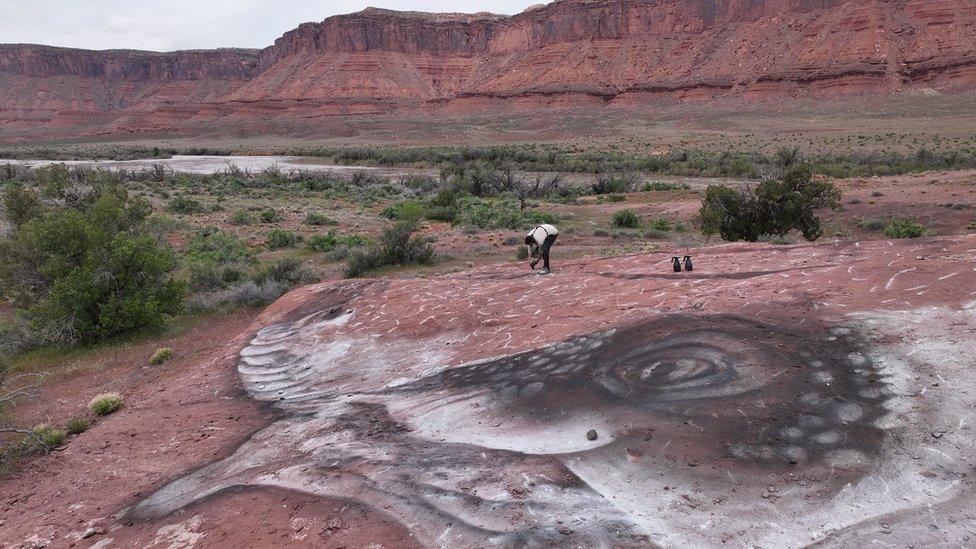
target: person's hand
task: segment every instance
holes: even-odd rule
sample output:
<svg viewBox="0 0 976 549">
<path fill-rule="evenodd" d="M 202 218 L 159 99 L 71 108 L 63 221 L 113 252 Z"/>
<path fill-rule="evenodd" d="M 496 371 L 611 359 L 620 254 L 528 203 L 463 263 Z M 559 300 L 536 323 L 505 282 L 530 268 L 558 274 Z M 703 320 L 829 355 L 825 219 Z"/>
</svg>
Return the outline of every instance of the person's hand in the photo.
<svg viewBox="0 0 976 549">
<path fill-rule="evenodd" d="M 529 262 L 530 266 L 533 270 L 534 270 L 539 261 L 539 259 L 535 259 Z"/>
</svg>

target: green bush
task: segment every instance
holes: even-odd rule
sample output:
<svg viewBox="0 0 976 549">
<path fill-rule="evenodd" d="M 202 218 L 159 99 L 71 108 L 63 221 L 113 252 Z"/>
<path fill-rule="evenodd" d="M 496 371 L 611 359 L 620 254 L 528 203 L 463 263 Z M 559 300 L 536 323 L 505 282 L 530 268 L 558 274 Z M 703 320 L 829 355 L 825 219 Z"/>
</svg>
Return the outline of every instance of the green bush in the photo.
<svg viewBox="0 0 976 549">
<path fill-rule="evenodd" d="M 36 191 L 17 183 L 12 182 L 5 185 L 3 197 L 4 212 L 7 218 L 15 228 L 19 228 L 29 221 L 41 216 L 44 208 Z"/>
<path fill-rule="evenodd" d="M 458 198 L 458 194 L 454 189 L 447 187 L 442 189 L 430 199 L 430 206 L 435 207 L 452 207 L 456 206 Z"/>
<path fill-rule="evenodd" d="M 667 232 L 670 231 L 675 230 L 676 226 L 668 219 L 663 217 L 654 217 L 648 224 L 650 229 L 654 230 Z"/>
<path fill-rule="evenodd" d="M 295 247 L 303 238 L 295 232 L 278 229 L 272 229 L 266 234 L 265 245 L 268 249 L 273 250 Z"/>
<path fill-rule="evenodd" d="M 166 208 L 168 212 L 180 214 L 200 214 L 206 212 L 207 208 L 199 201 L 188 196 L 184 195 L 179 195 L 170 201 Z"/>
<path fill-rule="evenodd" d="M 382 212 L 383 216 L 391 219 L 405 221 L 417 221 L 426 217 L 427 213 L 427 209 L 425 205 L 416 201 L 405 201 L 390 206 Z"/>
<path fill-rule="evenodd" d="M 617 194 L 629 192 L 637 182 L 635 177 L 630 175 L 618 175 L 598 175 L 595 181 L 591 186 L 592 193 L 597 195 L 612 194 Z"/>
<path fill-rule="evenodd" d="M 428 238 L 414 235 L 419 225 L 414 221 L 407 221 L 397 223 L 382 234 L 377 245 L 366 249 L 356 251 L 350 255 L 346 271 L 347 277 L 356 277 L 384 266 L 425 264 L 433 261 L 434 251 Z"/>
<path fill-rule="evenodd" d="M 160 348 L 151 356 L 149 360 L 149 364 L 154 365 L 160 365 L 170 360 L 173 356 L 173 352 L 171 348 Z"/>
<path fill-rule="evenodd" d="M 255 274 L 254 279 L 257 283 L 262 284 L 269 282 L 275 283 L 286 289 L 309 282 L 312 278 L 311 274 L 303 267 L 302 263 L 298 258 L 290 257 L 284 257 L 273 261 L 269 262 L 262 265 Z"/>
<path fill-rule="evenodd" d="M 58 447 L 63 443 L 66 436 L 66 432 L 47 424 L 41 424 L 30 430 L 31 439 L 45 449 L 49 450 Z"/>
<path fill-rule="evenodd" d="M 925 232 L 924 226 L 912 219 L 896 217 L 892 217 L 888 222 L 885 228 L 885 235 L 890 238 L 901 239 L 922 237 Z"/>
<path fill-rule="evenodd" d="M 521 245 L 517 247 L 515 256 L 516 260 L 523 261 L 528 259 L 529 255 L 528 247 L 525 245 Z"/>
<path fill-rule="evenodd" d="M 88 419 L 84 418 L 76 418 L 69 420 L 66 424 L 66 430 L 68 434 L 76 435 L 85 432 L 89 428 L 91 423 Z"/>
<path fill-rule="evenodd" d="M 259 217 L 261 223 L 267 224 L 274 223 L 282 221 L 283 217 L 276 209 L 272 208 L 268 208 L 260 212 Z"/>
<path fill-rule="evenodd" d="M 458 200 L 458 213 L 455 220 L 455 224 L 483 229 L 506 229 L 513 230 L 526 228 L 530 226 L 545 223 L 555 223 L 559 220 L 556 215 L 531 209 L 521 210 L 516 203 L 505 200 L 482 199 L 470 197 Z"/>
<path fill-rule="evenodd" d="M 366 239 L 358 235 L 338 235 L 333 230 L 325 234 L 314 235 L 307 240 L 306 245 L 309 249 L 318 252 L 329 253 L 339 247 L 355 247 L 367 245 Z"/>
<path fill-rule="evenodd" d="M 686 184 L 678 184 L 662 182 L 650 182 L 645 184 L 641 187 L 641 191 L 647 192 L 654 191 L 673 191 L 690 189 L 690 186 Z"/>
<path fill-rule="evenodd" d="M 861 218 L 855 223 L 858 227 L 864 230 L 876 232 L 885 229 L 887 222 L 884 218 Z"/>
<path fill-rule="evenodd" d="M 323 214 L 315 212 L 309 212 L 304 219 L 304 224 L 316 226 L 331 225 L 338 225 L 338 222 L 331 218 Z"/>
<path fill-rule="evenodd" d="M 229 220 L 233 225 L 241 226 L 252 225 L 256 222 L 255 216 L 250 212 L 246 210 L 239 210 L 232 214 Z"/>
<path fill-rule="evenodd" d="M 109 414 L 120 408 L 123 402 L 122 396 L 118 393 L 105 393 L 94 396 L 87 407 L 93 414 L 101 416 Z"/>
<path fill-rule="evenodd" d="M 457 220 L 459 215 L 458 208 L 454 206 L 432 206 L 432 207 L 427 208 L 426 218 L 431 220 L 451 223 L 455 223 Z"/>
<path fill-rule="evenodd" d="M 641 220 L 639 215 L 632 209 L 623 209 L 615 213 L 612 218 L 612 222 L 614 226 L 625 228 L 638 228 L 641 224 Z"/>
<path fill-rule="evenodd" d="M 780 181 L 764 181 L 753 190 L 736 191 L 723 185 L 712 185 L 708 187 L 699 212 L 703 234 L 708 235 L 719 233 L 726 241 L 746 240 L 755 242 L 763 235 L 782 236 L 797 228 L 807 240 L 815 240 L 822 235 L 821 222 L 815 211 L 827 208 L 835 209 L 839 207 L 840 193 L 830 182 L 813 180 L 810 168 L 801 164 L 788 169 Z"/>
<path fill-rule="evenodd" d="M 438 221 L 453 223 L 457 220 L 459 211 L 458 206 L 458 193 L 453 189 L 449 187 L 442 189 L 430 199 L 426 207 L 426 215 L 427 219 Z"/>
<path fill-rule="evenodd" d="M 243 281 L 254 262 L 249 249 L 241 239 L 231 233 L 208 227 L 199 230 L 184 251 L 185 263 L 189 273 L 189 288 L 194 291 L 201 291 L 224 287 Z"/>
<path fill-rule="evenodd" d="M 172 277 L 176 262 L 173 250 L 148 232 L 145 221 L 151 211 L 149 204 L 141 199 L 131 200 L 123 188 L 101 184 L 82 197 L 73 197 L 70 207 L 61 205 L 62 197 L 0 241 L 0 289 L 29 319 L 32 330 L 51 342 L 92 342 L 146 328 L 158 327 L 166 316 L 180 312 L 185 285 Z"/>
<path fill-rule="evenodd" d="M 384 266 L 389 265 L 389 261 L 382 249 L 375 247 L 371 247 L 365 249 L 357 250 L 351 253 L 348 258 L 345 273 L 346 276 L 352 278 L 363 276 L 369 272 Z"/>
</svg>

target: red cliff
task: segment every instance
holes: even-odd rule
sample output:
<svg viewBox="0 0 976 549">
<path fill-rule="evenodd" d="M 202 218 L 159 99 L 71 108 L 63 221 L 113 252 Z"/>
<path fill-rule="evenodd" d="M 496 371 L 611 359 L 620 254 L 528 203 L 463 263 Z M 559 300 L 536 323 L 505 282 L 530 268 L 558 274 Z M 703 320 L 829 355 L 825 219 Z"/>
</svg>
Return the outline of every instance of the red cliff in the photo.
<svg viewBox="0 0 976 549">
<path fill-rule="evenodd" d="M 513 97 L 525 104 L 597 102 L 623 106 L 686 99 L 816 97 L 889 92 L 923 86 L 947 90 L 970 89 L 976 84 L 976 0 L 563 0 L 510 17 L 488 14 L 427 14 L 371 9 L 298 26 L 264 50 L 228 50 L 157 53 L 133 51 L 90 51 L 23 45 L 0 46 L 0 140 L 42 128 L 58 129 L 66 135 L 136 131 L 179 131 L 186 123 L 226 118 L 241 119 L 297 118 L 451 108 L 456 112 L 486 104 L 505 109 Z"/>
</svg>

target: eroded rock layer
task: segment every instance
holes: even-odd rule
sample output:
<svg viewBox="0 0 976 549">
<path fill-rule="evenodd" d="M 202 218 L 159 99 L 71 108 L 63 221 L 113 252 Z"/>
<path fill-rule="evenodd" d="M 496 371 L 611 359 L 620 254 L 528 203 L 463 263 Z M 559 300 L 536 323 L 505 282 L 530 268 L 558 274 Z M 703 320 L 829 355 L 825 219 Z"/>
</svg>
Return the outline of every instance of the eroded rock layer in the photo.
<svg viewBox="0 0 976 549">
<path fill-rule="evenodd" d="M 0 45 L 0 138 L 40 126 L 80 134 L 172 130 L 219 118 L 244 119 L 303 118 L 446 108 L 458 113 L 488 107 L 508 109 L 558 104 L 573 105 L 600 103 L 628 106 L 664 101 L 736 98 L 828 97 L 932 87 L 947 91 L 971 88 L 976 79 L 976 0 L 605 0 L 563 0 L 513 16 L 409 13 L 374 9 L 300 25 L 263 50 L 224 50 L 159 53 L 135 51 L 90 51 L 26 45 Z"/>
</svg>

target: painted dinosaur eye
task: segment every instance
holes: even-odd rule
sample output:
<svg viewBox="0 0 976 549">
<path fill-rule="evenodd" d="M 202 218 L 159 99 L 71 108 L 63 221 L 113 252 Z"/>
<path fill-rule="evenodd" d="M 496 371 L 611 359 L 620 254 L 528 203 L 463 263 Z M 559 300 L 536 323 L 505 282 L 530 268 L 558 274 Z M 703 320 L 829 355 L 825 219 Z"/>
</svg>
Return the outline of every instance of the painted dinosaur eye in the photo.
<svg viewBox="0 0 976 549">
<path fill-rule="evenodd" d="M 677 398 L 702 397 L 727 387 L 738 378 L 733 362 L 720 348 L 691 341 L 669 341 L 661 343 L 645 345 L 626 354 L 617 361 L 610 364 L 595 377 L 596 381 L 615 395 L 632 399 L 652 398 L 670 400 Z"/>
</svg>

